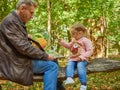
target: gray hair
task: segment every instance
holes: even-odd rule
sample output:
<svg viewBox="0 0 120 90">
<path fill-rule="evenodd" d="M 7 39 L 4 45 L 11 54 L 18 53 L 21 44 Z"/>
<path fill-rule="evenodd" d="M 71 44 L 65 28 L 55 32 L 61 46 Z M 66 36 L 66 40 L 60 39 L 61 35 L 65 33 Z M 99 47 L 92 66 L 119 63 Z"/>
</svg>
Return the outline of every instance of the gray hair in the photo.
<svg viewBox="0 0 120 90">
<path fill-rule="evenodd" d="M 16 9 L 19 9 L 20 6 L 24 4 L 24 5 L 28 6 L 32 6 L 37 7 L 37 3 L 33 0 L 19 0 L 16 6 Z"/>
</svg>

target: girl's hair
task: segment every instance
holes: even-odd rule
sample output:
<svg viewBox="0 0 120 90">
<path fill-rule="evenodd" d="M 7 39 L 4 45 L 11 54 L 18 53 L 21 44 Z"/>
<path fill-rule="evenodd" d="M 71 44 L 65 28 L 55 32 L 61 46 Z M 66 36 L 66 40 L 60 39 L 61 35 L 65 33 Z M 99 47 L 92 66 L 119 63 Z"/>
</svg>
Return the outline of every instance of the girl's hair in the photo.
<svg viewBox="0 0 120 90">
<path fill-rule="evenodd" d="M 16 6 L 16 9 L 19 9 L 22 4 L 23 6 L 23 4 L 27 6 L 32 6 L 37 7 L 37 3 L 33 0 L 19 0 Z"/>
<path fill-rule="evenodd" d="M 84 25 L 78 23 L 78 24 L 73 25 L 70 30 L 71 33 L 76 33 L 80 31 L 86 32 L 87 31 L 85 27 L 86 26 L 82 26 Z"/>
</svg>

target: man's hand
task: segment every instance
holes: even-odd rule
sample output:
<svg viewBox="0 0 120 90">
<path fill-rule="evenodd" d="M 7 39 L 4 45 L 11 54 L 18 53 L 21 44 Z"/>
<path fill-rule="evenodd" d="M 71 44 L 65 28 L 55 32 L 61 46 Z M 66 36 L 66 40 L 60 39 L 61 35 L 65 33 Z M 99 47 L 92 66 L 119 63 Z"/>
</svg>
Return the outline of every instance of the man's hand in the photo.
<svg viewBox="0 0 120 90">
<path fill-rule="evenodd" d="M 32 35 L 30 34 L 28 34 L 28 37 L 32 39 Z"/>
<path fill-rule="evenodd" d="M 55 57 L 52 55 L 48 55 L 48 60 L 55 60 Z"/>
</svg>

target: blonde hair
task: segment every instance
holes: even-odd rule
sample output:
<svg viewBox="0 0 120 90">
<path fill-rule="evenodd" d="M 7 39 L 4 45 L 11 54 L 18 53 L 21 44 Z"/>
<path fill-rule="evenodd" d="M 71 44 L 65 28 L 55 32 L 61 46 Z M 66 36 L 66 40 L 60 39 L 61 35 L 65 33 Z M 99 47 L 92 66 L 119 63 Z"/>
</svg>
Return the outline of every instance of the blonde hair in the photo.
<svg viewBox="0 0 120 90">
<path fill-rule="evenodd" d="M 71 34 L 76 33 L 80 31 L 83 31 L 84 33 L 88 30 L 84 27 L 86 26 L 82 26 L 84 25 L 78 23 L 78 24 L 73 25 L 70 29 Z"/>
<path fill-rule="evenodd" d="M 37 3 L 33 0 L 19 0 L 17 4 L 16 5 L 16 9 L 19 9 L 22 4 L 23 6 L 23 4 L 27 6 L 34 6 L 36 8 L 37 7 Z"/>
</svg>

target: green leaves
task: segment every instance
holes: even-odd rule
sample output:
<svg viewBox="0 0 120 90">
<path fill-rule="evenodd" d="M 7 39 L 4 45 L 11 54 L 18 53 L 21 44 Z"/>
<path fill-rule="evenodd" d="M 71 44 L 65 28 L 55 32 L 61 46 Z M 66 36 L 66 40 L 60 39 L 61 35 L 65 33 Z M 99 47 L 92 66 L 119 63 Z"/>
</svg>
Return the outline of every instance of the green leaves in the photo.
<svg viewBox="0 0 120 90">
<path fill-rule="evenodd" d="M 50 24 L 51 28 L 50 29 L 50 34 L 48 31 L 48 7 L 47 0 L 36 0 L 38 3 L 38 7 L 35 12 L 35 16 L 27 25 L 29 34 L 32 34 L 33 38 L 43 37 L 49 40 L 50 40 L 50 42 L 51 46 L 55 46 L 56 50 L 58 51 L 63 48 L 58 45 L 57 41 L 58 37 L 60 37 L 67 41 L 70 41 L 71 38 L 69 32 L 68 34 L 69 28 L 70 26 L 77 22 L 82 23 L 87 27 L 91 27 L 93 29 L 91 30 L 95 36 L 101 36 L 99 35 L 106 37 L 107 40 L 109 40 L 109 42 L 120 43 L 120 4 L 119 6 L 120 0 L 49 0 L 50 1 L 50 12 Z M 1 0 L 0 3 L 0 21 L 10 12 L 15 8 L 17 1 L 18 0 Z M 106 20 L 106 24 L 104 32 L 106 34 L 99 32 L 97 28 L 95 28 L 98 21 L 98 17 L 102 17 Z M 93 20 L 97 23 L 92 26 L 92 27 L 90 26 L 91 22 L 88 22 L 89 19 L 95 19 Z M 110 45 L 110 46 L 114 46 L 114 44 Z M 60 47 L 59 49 L 56 48 Z M 66 53 L 67 51 L 63 52 Z M 109 47 L 110 50 L 111 47 Z M 87 22 L 84 21 L 86 20 Z M 116 48 L 118 48 L 117 46 Z"/>
</svg>

